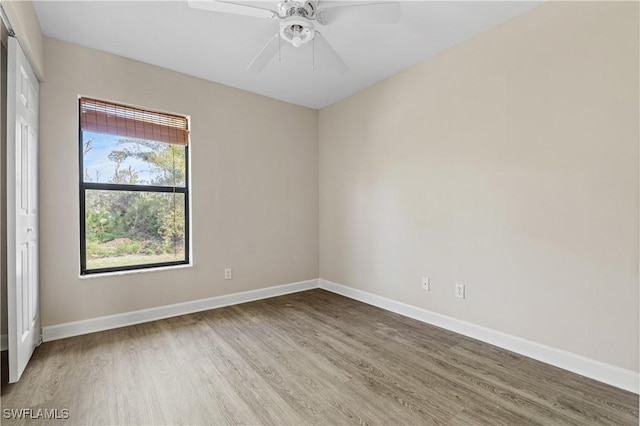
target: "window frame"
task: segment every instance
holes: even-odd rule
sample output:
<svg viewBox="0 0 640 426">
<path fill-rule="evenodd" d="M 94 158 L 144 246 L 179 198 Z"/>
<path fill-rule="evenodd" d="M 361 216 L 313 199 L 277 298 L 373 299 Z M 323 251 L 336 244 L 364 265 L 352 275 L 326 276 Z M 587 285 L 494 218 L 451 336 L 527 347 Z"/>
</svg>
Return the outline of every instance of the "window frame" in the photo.
<svg viewBox="0 0 640 426">
<path fill-rule="evenodd" d="M 80 275 L 84 276 L 120 272 L 147 270 L 177 266 L 190 265 L 191 254 L 190 235 L 191 224 L 190 207 L 190 168 L 189 141 L 185 146 L 185 188 L 172 186 L 103 183 L 91 182 L 84 182 L 83 133 L 81 121 L 82 103 L 82 97 L 78 97 L 78 134 L 79 176 L 80 236 Z M 185 240 L 184 244 L 185 260 L 155 263 L 150 264 L 128 265 L 103 268 L 87 269 L 86 256 L 86 190 L 126 191 L 132 192 L 171 193 L 184 193 L 185 213 Z M 191 127 L 189 116 L 184 116 L 187 121 L 187 126 Z M 166 142 L 155 141 L 161 143 L 168 143 Z"/>
</svg>

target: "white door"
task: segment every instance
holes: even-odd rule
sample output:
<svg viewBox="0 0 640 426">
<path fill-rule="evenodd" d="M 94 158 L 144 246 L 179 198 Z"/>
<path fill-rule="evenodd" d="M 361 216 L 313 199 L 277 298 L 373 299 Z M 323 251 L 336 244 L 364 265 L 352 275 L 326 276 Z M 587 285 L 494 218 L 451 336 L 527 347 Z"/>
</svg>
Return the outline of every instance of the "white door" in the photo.
<svg viewBox="0 0 640 426">
<path fill-rule="evenodd" d="M 39 103 L 38 96 L 39 84 L 23 52 L 15 38 L 9 36 L 8 45 L 7 99 L 7 165 L 6 169 L 7 199 L 7 272 L 9 367 L 9 382 L 13 383 L 19 380 L 35 348 L 40 342 L 38 258 L 38 177 L 37 172 L 38 156 L 38 115 Z"/>
</svg>

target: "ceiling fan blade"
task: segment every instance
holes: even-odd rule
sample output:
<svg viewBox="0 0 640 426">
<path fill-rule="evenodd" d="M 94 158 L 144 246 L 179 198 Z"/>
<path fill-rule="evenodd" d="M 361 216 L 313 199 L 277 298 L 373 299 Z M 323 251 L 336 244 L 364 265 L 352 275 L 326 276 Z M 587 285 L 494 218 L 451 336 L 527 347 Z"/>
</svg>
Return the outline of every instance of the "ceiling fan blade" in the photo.
<svg viewBox="0 0 640 426">
<path fill-rule="evenodd" d="M 326 25 L 330 25 L 338 23 L 361 24 L 389 24 L 399 22 L 401 8 L 399 2 L 382 2 L 380 3 L 373 3 L 339 6 L 322 9 L 317 12 L 317 21 L 321 24 Z"/>
<path fill-rule="evenodd" d="M 277 32 L 266 44 L 259 53 L 248 66 L 246 70 L 257 73 L 263 70 L 264 68 L 276 54 L 279 48 L 279 40 L 280 36 Z"/>
<path fill-rule="evenodd" d="M 315 43 L 314 48 L 317 53 L 318 61 L 321 64 L 326 64 L 329 69 L 335 70 L 341 73 L 345 73 L 349 68 L 341 57 L 321 33 L 317 29 L 312 43 Z"/>
<path fill-rule="evenodd" d="M 274 11 L 268 9 L 222 0 L 188 0 L 188 4 L 191 8 L 240 15 L 268 19 L 276 19 L 280 16 Z"/>
</svg>

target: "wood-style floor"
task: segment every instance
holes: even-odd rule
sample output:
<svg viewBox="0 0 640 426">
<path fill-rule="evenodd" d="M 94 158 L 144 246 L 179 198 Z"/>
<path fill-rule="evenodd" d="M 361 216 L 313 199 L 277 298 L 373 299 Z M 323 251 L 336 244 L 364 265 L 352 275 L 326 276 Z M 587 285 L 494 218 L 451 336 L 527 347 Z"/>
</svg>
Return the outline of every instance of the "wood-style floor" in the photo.
<svg viewBox="0 0 640 426">
<path fill-rule="evenodd" d="M 20 408 L 69 410 L 69 419 L 54 421 L 31 420 L 33 424 L 372 424 L 468 425 L 472 424 L 509 425 L 532 424 L 638 424 L 638 396 L 544 364 L 522 356 L 346 298 L 321 290 L 311 291 L 47 343 L 39 347 L 19 384 L 8 385 L 5 376 L 2 382 L 2 409 Z M 3 418 L 2 424 L 20 424 Z M 7 372 L 5 355 L 2 372 Z"/>
</svg>

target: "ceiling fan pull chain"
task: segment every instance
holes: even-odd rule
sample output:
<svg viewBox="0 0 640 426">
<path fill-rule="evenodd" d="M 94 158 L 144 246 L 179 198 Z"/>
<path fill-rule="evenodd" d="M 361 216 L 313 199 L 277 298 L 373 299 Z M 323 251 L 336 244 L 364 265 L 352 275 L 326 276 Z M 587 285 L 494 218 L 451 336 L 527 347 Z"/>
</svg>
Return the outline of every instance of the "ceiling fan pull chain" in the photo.
<svg viewBox="0 0 640 426">
<path fill-rule="evenodd" d="M 315 71 L 315 38 L 311 40 L 312 46 L 312 71 Z"/>
</svg>

